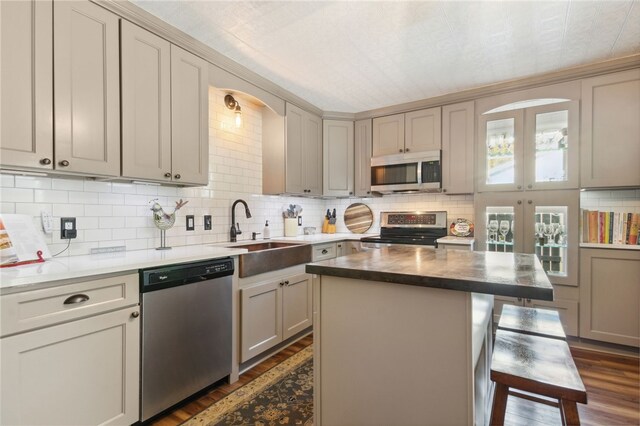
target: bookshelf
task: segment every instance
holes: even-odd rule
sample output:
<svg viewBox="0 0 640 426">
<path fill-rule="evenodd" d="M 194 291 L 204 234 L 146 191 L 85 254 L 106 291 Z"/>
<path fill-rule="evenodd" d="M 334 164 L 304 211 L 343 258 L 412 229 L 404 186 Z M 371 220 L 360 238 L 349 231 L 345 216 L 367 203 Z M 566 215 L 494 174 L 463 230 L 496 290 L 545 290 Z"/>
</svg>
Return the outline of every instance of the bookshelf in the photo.
<svg viewBox="0 0 640 426">
<path fill-rule="evenodd" d="M 580 248 L 590 248 L 620 250 L 640 250 L 638 231 L 640 224 L 640 189 L 635 189 L 600 190 L 580 191 Z M 620 243 L 621 239 L 628 240 L 630 235 L 631 243 Z M 594 239 L 600 241 L 604 240 L 608 242 L 595 242 Z"/>
</svg>

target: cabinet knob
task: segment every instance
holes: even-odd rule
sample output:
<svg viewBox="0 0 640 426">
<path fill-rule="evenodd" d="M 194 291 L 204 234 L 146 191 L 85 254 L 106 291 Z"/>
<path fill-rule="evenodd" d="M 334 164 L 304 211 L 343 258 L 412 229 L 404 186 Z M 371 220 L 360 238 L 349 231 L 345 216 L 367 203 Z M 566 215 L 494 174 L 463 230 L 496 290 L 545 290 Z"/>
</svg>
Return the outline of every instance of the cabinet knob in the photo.
<svg viewBox="0 0 640 426">
<path fill-rule="evenodd" d="M 518 200 L 517 203 L 519 205 L 523 204 L 522 203 L 522 200 Z"/>
<path fill-rule="evenodd" d="M 40 160 L 40 164 L 45 165 L 50 165 L 52 161 L 50 161 L 52 160 L 48 158 L 44 158 Z"/>
<path fill-rule="evenodd" d="M 327 249 L 323 249 L 321 253 L 323 254 L 327 254 L 328 252 L 328 250 Z"/>
<path fill-rule="evenodd" d="M 284 283 L 285 286 L 288 286 L 289 285 L 289 281 L 287 280 L 285 280 Z"/>
<path fill-rule="evenodd" d="M 528 200 L 528 204 L 532 204 L 532 200 Z"/>
<path fill-rule="evenodd" d="M 279 285 L 280 286 L 284 286 L 284 282 L 280 282 Z"/>
<path fill-rule="evenodd" d="M 405 152 L 409 152 L 410 151 L 408 147 L 407 149 L 406 147 Z"/>
<path fill-rule="evenodd" d="M 522 185 L 518 185 L 517 188 L 518 189 L 522 189 Z"/>
<path fill-rule="evenodd" d="M 134 311 L 133 313 L 132 311 L 131 317 L 136 318 L 138 318 L 140 314 L 138 311 Z"/>
<path fill-rule="evenodd" d="M 164 174 L 165 179 L 166 178 L 170 178 L 171 177 L 171 173 L 168 172 Z"/>
<path fill-rule="evenodd" d="M 447 191 L 444 187 L 442 190 L 443 193 L 446 193 Z"/>
<path fill-rule="evenodd" d="M 175 179 L 180 179 L 181 177 L 181 175 L 179 174 L 177 174 L 175 175 L 174 176 Z"/>
<path fill-rule="evenodd" d="M 63 160 L 58 163 L 60 167 L 65 167 L 69 166 L 69 161 L 65 160 Z"/>
<path fill-rule="evenodd" d="M 405 151 L 403 149 L 399 149 L 400 154 L 401 153 Z"/>
<path fill-rule="evenodd" d="M 350 190 L 349 195 L 353 195 L 353 192 L 351 191 Z"/>
<path fill-rule="evenodd" d="M 532 184 L 528 184 L 527 187 L 528 189 L 532 189 L 533 187 L 533 185 Z"/>
<path fill-rule="evenodd" d="M 368 191 L 365 193 L 370 194 L 371 194 L 371 191 Z"/>
</svg>

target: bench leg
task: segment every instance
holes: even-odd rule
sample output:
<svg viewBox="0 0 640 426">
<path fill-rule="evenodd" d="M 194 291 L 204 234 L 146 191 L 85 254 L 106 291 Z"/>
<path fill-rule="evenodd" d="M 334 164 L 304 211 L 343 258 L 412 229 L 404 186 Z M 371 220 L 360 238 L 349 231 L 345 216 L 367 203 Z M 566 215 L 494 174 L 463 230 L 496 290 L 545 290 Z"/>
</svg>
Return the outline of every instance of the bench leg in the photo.
<svg viewBox="0 0 640 426">
<path fill-rule="evenodd" d="M 509 391 L 509 387 L 503 384 L 496 383 L 494 395 L 493 405 L 491 415 L 490 426 L 503 426 L 505 417 L 506 407 Z"/>
<path fill-rule="evenodd" d="M 561 409 L 563 414 L 564 424 L 570 426 L 579 426 L 580 424 L 579 414 L 577 409 L 577 405 L 575 401 L 561 400 Z"/>
</svg>

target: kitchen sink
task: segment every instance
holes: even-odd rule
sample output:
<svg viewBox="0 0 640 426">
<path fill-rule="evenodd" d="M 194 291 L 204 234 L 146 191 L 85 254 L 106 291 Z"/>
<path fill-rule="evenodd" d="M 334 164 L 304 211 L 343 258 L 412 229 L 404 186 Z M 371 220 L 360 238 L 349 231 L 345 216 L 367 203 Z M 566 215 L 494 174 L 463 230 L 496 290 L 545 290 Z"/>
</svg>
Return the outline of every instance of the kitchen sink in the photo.
<svg viewBox="0 0 640 426">
<path fill-rule="evenodd" d="M 230 248 L 238 248 L 247 249 L 249 253 L 244 253 L 239 255 L 238 269 L 240 278 L 247 277 L 296 265 L 311 262 L 312 256 L 312 245 L 304 243 L 279 242 L 273 241 L 271 242 L 259 242 L 244 244 L 238 244 L 227 246 Z"/>
</svg>

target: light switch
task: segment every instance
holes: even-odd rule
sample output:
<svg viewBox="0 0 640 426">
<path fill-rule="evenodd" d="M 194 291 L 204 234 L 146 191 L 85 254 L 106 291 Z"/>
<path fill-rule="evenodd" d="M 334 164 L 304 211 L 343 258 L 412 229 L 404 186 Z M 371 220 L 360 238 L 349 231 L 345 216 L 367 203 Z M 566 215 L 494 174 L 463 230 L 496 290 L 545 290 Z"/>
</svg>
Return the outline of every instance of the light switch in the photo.
<svg viewBox="0 0 640 426">
<path fill-rule="evenodd" d="M 195 215 L 186 215 L 186 230 L 188 231 L 192 231 L 195 229 L 194 216 Z"/>
</svg>

